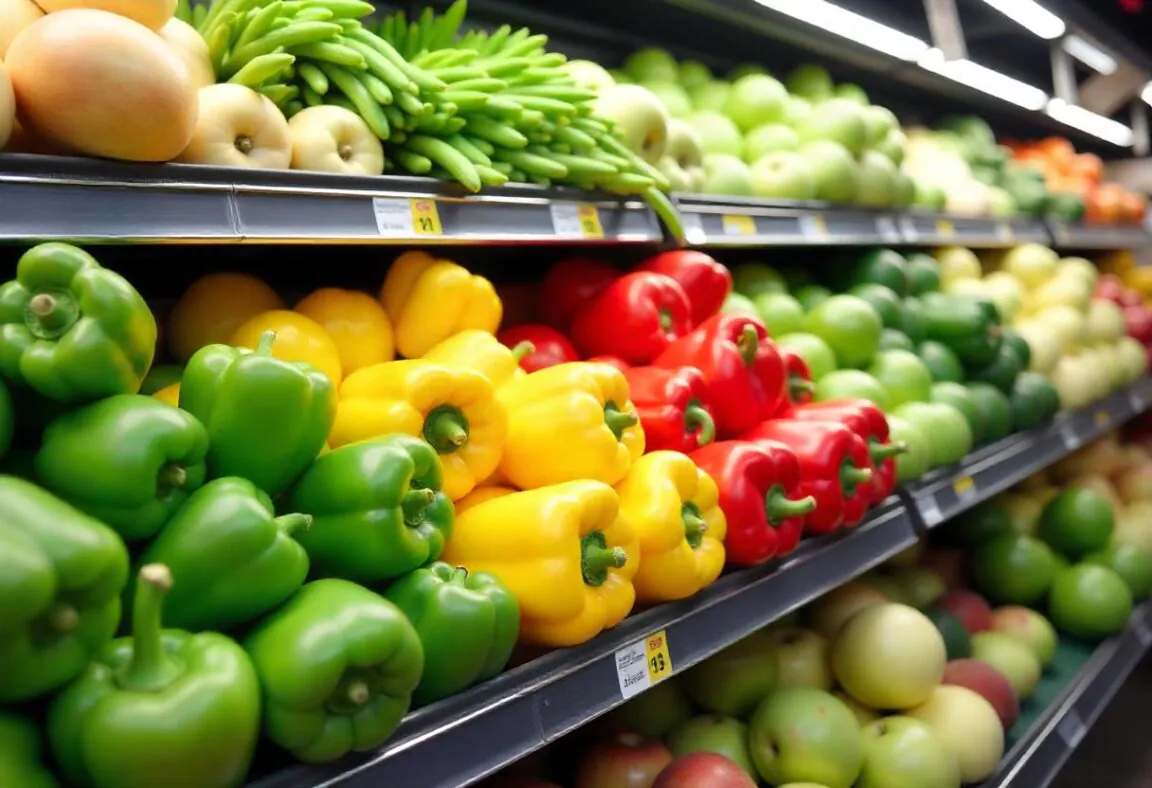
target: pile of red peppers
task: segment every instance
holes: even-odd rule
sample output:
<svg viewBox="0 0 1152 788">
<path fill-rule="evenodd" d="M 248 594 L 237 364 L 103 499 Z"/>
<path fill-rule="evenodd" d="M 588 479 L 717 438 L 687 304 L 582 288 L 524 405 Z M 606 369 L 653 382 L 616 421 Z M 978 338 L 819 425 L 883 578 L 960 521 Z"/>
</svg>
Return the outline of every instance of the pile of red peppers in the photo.
<svg viewBox="0 0 1152 788">
<path fill-rule="evenodd" d="M 805 535 L 823 535 L 859 524 L 870 507 L 892 494 L 896 479 L 895 458 L 903 448 L 891 444 L 885 415 L 867 399 L 814 402 L 812 378 L 803 359 L 776 346 L 759 319 L 720 311 L 733 285 L 728 269 L 707 254 L 687 249 L 658 253 L 627 273 L 603 261 L 585 258 L 564 259 L 549 271 L 535 300 L 550 307 L 539 323 L 523 324 L 503 331 L 498 338 L 509 348 L 528 341 L 535 350 L 520 361 L 526 372 L 579 359 L 611 364 L 624 372 L 646 436 L 646 451 L 670 450 L 687 454 L 716 481 L 728 526 L 725 545 L 728 564 L 747 567 L 789 554 Z"/>
</svg>

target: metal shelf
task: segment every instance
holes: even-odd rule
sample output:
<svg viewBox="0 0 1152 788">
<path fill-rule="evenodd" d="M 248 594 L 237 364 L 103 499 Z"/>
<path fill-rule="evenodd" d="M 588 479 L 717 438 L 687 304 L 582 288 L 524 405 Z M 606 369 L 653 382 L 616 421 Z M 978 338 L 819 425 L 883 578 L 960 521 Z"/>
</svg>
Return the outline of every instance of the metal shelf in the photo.
<svg viewBox="0 0 1152 788">
<path fill-rule="evenodd" d="M 677 203 L 685 223 L 687 242 L 693 246 L 712 247 L 730 247 L 872 245 L 897 245 L 903 242 L 898 213 L 891 211 L 879 211 L 820 203 L 781 203 L 746 198 L 703 195 L 677 195 Z"/>
<path fill-rule="evenodd" d="M 1141 225 L 1108 225 L 1070 224 L 1050 219 L 1048 223 L 1053 246 L 1059 249 L 1082 250 L 1105 250 L 1128 249 L 1148 244 L 1150 238 L 1148 229 Z"/>
<path fill-rule="evenodd" d="M 1152 645 L 1152 602 L 1146 602 L 1136 608 L 1127 628 L 1119 635 L 1102 643 L 1044 715 L 1006 755 L 997 773 L 983 784 L 982 788 L 1008 788 L 1012 786 L 1031 788 L 1044 788 L 1050 784 L 1076 748 Z"/>
</svg>

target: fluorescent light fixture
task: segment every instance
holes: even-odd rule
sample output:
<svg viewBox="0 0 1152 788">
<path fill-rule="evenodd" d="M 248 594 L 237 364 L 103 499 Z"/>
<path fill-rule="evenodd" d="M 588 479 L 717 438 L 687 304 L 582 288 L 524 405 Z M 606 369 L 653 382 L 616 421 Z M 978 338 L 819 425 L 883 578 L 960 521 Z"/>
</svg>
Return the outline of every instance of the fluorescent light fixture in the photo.
<svg viewBox="0 0 1152 788">
<path fill-rule="evenodd" d="M 1048 95 L 1042 90 L 1004 74 L 966 59 L 946 60 L 942 51 L 933 47 L 919 59 L 918 64 L 923 68 L 957 82 L 1030 110 L 1042 110 L 1048 102 Z"/>
<path fill-rule="evenodd" d="M 1144 102 L 1152 106 L 1152 82 L 1149 82 L 1144 88 L 1141 94 L 1141 97 Z"/>
<path fill-rule="evenodd" d="M 929 49 L 928 44 L 919 39 L 823 0 L 755 0 L 761 5 L 779 13 L 795 18 L 862 45 L 888 54 L 902 60 L 914 62 Z"/>
<path fill-rule="evenodd" d="M 1054 98 L 1048 102 L 1047 114 L 1059 122 L 1119 146 L 1130 147 L 1134 142 L 1134 135 L 1131 128 L 1121 123 L 1078 106 L 1070 104 L 1058 98 Z"/>
<path fill-rule="evenodd" d="M 1118 67 L 1117 61 L 1110 55 L 1094 45 L 1076 35 L 1069 35 L 1063 39 L 1062 44 L 1064 51 L 1090 68 L 1103 75 L 1110 75 L 1115 73 Z"/>
<path fill-rule="evenodd" d="M 1066 26 L 1062 19 L 1049 11 L 1034 0 L 984 0 L 985 3 L 1028 30 L 1038 37 L 1049 40 L 1058 38 L 1066 32 Z"/>
</svg>

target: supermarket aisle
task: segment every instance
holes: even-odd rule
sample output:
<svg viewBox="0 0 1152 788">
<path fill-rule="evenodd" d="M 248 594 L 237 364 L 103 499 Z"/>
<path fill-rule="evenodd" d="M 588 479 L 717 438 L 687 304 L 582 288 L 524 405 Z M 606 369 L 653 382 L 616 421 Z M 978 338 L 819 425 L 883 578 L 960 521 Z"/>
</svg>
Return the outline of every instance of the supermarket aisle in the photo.
<svg viewBox="0 0 1152 788">
<path fill-rule="evenodd" d="M 1081 788 L 1106 785 L 1110 788 L 1152 788 L 1152 752 L 1146 727 L 1148 710 L 1152 705 L 1152 660 L 1146 659 L 1130 678 L 1088 734 L 1051 788 Z"/>
</svg>

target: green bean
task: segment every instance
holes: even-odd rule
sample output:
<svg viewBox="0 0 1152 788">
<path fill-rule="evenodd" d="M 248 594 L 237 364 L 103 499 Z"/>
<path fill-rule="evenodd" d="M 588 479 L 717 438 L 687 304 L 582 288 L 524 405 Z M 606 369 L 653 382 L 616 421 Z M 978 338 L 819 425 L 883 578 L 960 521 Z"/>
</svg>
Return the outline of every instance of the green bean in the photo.
<svg viewBox="0 0 1152 788">
<path fill-rule="evenodd" d="M 425 156 L 435 163 L 445 168 L 459 182 L 471 192 L 479 191 L 482 184 L 474 164 L 462 153 L 440 139 L 423 135 L 412 135 L 405 145 L 409 150 Z"/>
</svg>

